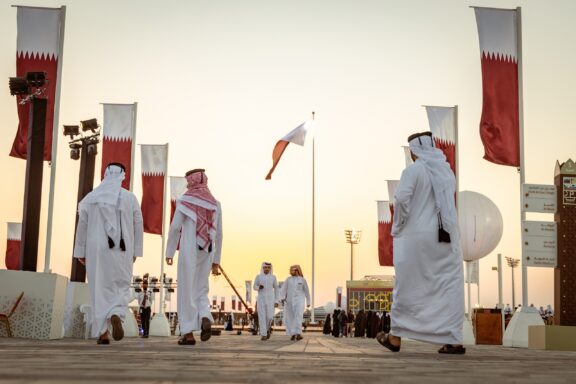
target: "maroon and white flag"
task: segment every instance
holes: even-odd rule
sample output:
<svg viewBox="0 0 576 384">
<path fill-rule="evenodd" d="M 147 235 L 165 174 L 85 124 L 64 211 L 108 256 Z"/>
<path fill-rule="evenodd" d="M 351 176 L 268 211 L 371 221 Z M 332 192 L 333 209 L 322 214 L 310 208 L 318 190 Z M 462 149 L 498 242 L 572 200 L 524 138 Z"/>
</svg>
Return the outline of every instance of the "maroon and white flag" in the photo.
<svg viewBox="0 0 576 384">
<path fill-rule="evenodd" d="M 212 298 L 212 307 L 215 308 L 216 308 L 217 304 L 217 296 L 214 295 Z"/>
<path fill-rule="evenodd" d="M 402 146 L 404 152 L 405 160 L 406 167 L 414 163 L 414 162 L 411 156 L 411 152 L 408 146 Z"/>
<path fill-rule="evenodd" d="M 18 223 L 8 222 L 7 225 L 7 243 L 5 259 L 5 264 L 7 269 L 12 270 L 20 270 L 20 260 L 21 240 L 22 224 Z"/>
<path fill-rule="evenodd" d="M 52 161 L 53 126 L 58 123 L 54 121 L 55 106 L 59 104 L 59 92 L 57 92 L 58 80 L 58 62 L 62 59 L 60 49 L 63 38 L 61 34 L 61 27 L 64 21 L 64 8 L 46 8 L 17 6 L 17 38 L 16 77 L 25 77 L 27 72 L 46 72 L 45 96 L 47 101 L 44 154 L 44 161 Z M 19 104 L 22 97 L 17 96 L 17 106 L 19 122 L 17 132 L 10 152 L 10 156 L 23 159 L 27 159 L 27 147 L 30 104 Z"/>
<path fill-rule="evenodd" d="M 236 309 L 236 296 L 234 295 L 232 295 L 231 301 L 231 305 L 232 311 L 235 311 Z"/>
<path fill-rule="evenodd" d="M 133 155 L 135 148 L 135 136 L 136 104 L 108 104 L 104 103 L 103 107 L 102 150 L 102 161 L 101 178 L 103 178 L 106 167 L 110 162 L 117 162 L 123 164 L 126 169 L 126 177 L 121 186 L 126 189 L 131 190 L 132 183 Z"/>
<path fill-rule="evenodd" d="M 302 146 L 305 144 L 306 135 L 312 123 L 308 121 L 303 123 L 294 129 L 278 141 L 274 147 L 272 156 L 273 160 L 273 165 L 266 177 L 266 180 L 270 180 L 275 169 L 282 155 L 290 143 L 296 144 Z"/>
<path fill-rule="evenodd" d="M 451 168 L 456 176 L 456 159 L 456 144 L 457 131 L 456 112 L 455 107 L 447 107 L 425 106 L 431 131 L 433 136 L 435 146 L 443 151 Z"/>
<path fill-rule="evenodd" d="M 162 145 L 141 145 L 141 158 L 142 182 L 143 192 L 141 204 L 144 226 L 144 231 L 153 234 L 162 234 L 163 230 L 163 217 L 165 200 L 164 199 L 164 189 L 167 170 L 168 144 Z"/>
<path fill-rule="evenodd" d="M 240 300 L 238 303 L 238 311 L 241 312 L 242 312 L 242 303 Z"/>
<path fill-rule="evenodd" d="M 170 176 L 170 198 L 171 206 L 170 221 L 171 223 L 176 209 L 176 205 L 177 199 L 183 195 L 187 190 L 187 181 L 185 177 L 177 176 Z"/>
<path fill-rule="evenodd" d="M 337 287 L 336 294 L 336 306 L 337 308 L 341 308 L 342 306 L 342 287 Z"/>
<path fill-rule="evenodd" d="M 220 306 L 221 311 L 225 311 L 225 297 L 221 297 L 221 308 Z"/>
<path fill-rule="evenodd" d="M 484 159 L 497 164 L 520 167 L 519 97 L 518 74 L 518 45 L 517 26 L 519 14 L 516 10 L 485 8 L 474 8 L 475 12 L 479 36 L 480 47 L 483 91 L 483 105 L 480 126 L 480 134 L 485 150 Z"/>
<path fill-rule="evenodd" d="M 246 280 L 245 283 L 246 292 L 245 301 L 250 304 L 252 303 L 252 281 L 250 280 Z"/>
<path fill-rule="evenodd" d="M 378 219 L 378 250 L 379 264 L 382 266 L 393 266 L 393 239 L 391 235 L 392 223 L 392 215 L 390 201 L 377 201 Z"/>
</svg>

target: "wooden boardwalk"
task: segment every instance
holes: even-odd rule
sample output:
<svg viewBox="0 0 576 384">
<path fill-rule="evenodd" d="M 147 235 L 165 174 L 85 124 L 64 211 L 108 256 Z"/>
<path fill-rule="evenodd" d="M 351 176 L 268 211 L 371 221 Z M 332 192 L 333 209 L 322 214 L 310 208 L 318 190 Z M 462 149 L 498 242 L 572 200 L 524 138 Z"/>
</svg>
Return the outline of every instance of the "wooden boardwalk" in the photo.
<svg viewBox="0 0 576 384">
<path fill-rule="evenodd" d="M 178 346 L 175 338 L 126 339 L 108 346 L 97 346 L 94 340 L 67 339 L 52 341 L 38 341 L 0 338 L 0 383 L 124 383 L 128 382 L 147 383 L 171 383 L 190 382 L 213 383 L 426 383 L 576 383 L 576 353 L 504 348 L 497 346 L 476 346 L 468 348 L 468 353 L 463 356 L 438 355 L 437 346 L 409 341 L 405 342 L 400 353 L 387 352 L 373 339 L 340 339 L 318 334 L 305 334 L 305 340 L 294 342 L 276 332 L 269 341 L 261 341 L 259 336 L 227 334 L 220 335 L 205 343 L 198 342 L 197 346 Z"/>
</svg>

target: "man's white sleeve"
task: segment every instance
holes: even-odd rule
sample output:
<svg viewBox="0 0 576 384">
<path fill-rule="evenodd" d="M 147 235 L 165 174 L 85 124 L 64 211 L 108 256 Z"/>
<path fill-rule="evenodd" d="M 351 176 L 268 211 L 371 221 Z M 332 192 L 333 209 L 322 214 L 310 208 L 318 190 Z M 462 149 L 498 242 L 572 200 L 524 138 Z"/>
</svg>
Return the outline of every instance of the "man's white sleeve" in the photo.
<svg viewBox="0 0 576 384">
<path fill-rule="evenodd" d="M 79 218 L 77 226 L 75 242 L 73 258 L 86 258 L 86 246 L 87 234 L 88 218 L 88 214 L 84 209 L 79 212 Z"/>
<path fill-rule="evenodd" d="M 213 263 L 220 264 L 221 260 L 222 246 L 223 241 L 222 218 L 222 211 L 220 203 L 218 201 L 217 208 L 217 217 L 216 230 L 216 234 L 215 245 L 214 243 L 215 248 L 213 256 Z"/>
<path fill-rule="evenodd" d="M 173 258 L 178 246 L 180 239 L 181 231 L 184 219 L 184 214 L 177 209 L 176 210 L 173 218 L 168 233 L 168 235 L 165 258 Z"/>
</svg>

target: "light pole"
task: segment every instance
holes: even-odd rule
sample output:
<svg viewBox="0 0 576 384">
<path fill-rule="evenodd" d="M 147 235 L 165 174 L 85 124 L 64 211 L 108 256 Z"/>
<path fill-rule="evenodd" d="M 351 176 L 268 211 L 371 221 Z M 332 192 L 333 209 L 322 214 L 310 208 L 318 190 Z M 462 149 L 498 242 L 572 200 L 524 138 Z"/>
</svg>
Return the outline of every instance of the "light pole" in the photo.
<svg viewBox="0 0 576 384">
<path fill-rule="evenodd" d="M 350 244 L 350 279 L 352 282 L 353 278 L 354 274 L 353 275 L 354 267 L 354 245 L 359 243 L 361 238 L 361 231 L 358 231 L 353 228 L 353 229 L 349 230 L 345 230 L 346 242 Z"/>
<path fill-rule="evenodd" d="M 514 268 L 518 267 L 520 262 L 520 260 L 518 259 L 514 259 L 510 257 L 506 257 L 507 263 L 510 268 L 511 268 L 512 276 L 512 308 L 515 308 L 515 291 L 514 272 Z"/>
</svg>

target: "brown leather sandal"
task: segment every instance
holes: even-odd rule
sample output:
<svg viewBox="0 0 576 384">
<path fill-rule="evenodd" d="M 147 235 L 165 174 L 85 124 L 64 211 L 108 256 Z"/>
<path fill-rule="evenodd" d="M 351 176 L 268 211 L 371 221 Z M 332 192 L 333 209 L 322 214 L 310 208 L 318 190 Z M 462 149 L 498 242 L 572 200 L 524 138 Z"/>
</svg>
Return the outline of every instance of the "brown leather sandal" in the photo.
<svg viewBox="0 0 576 384">
<path fill-rule="evenodd" d="M 445 344 L 445 345 L 441 347 L 438 351 L 438 353 L 443 354 L 456 354 L 461 355 L 465 354 L 466 350 L 467 349 L 460 345 L 458 346 L 451 345 L 449 344 Z"/>
<path fill-rule="evenodd" d="M 178 341 L 178 345 L 194 345 L 196 344 L 196 340 L 194 338 L 192 333 L 190 333 L 183 335 Z"/>
<path fill-rule="evenodd" d="M 379 332 L 376 336 L 377 341 L 384 347 L 388 349 L 393 352 L 399 352 L 400 350 L 400 346 L 396 346 L 392 344 L 391 343 L 389 339 L 390 334 L 383 332 Z"/>
</svg>

